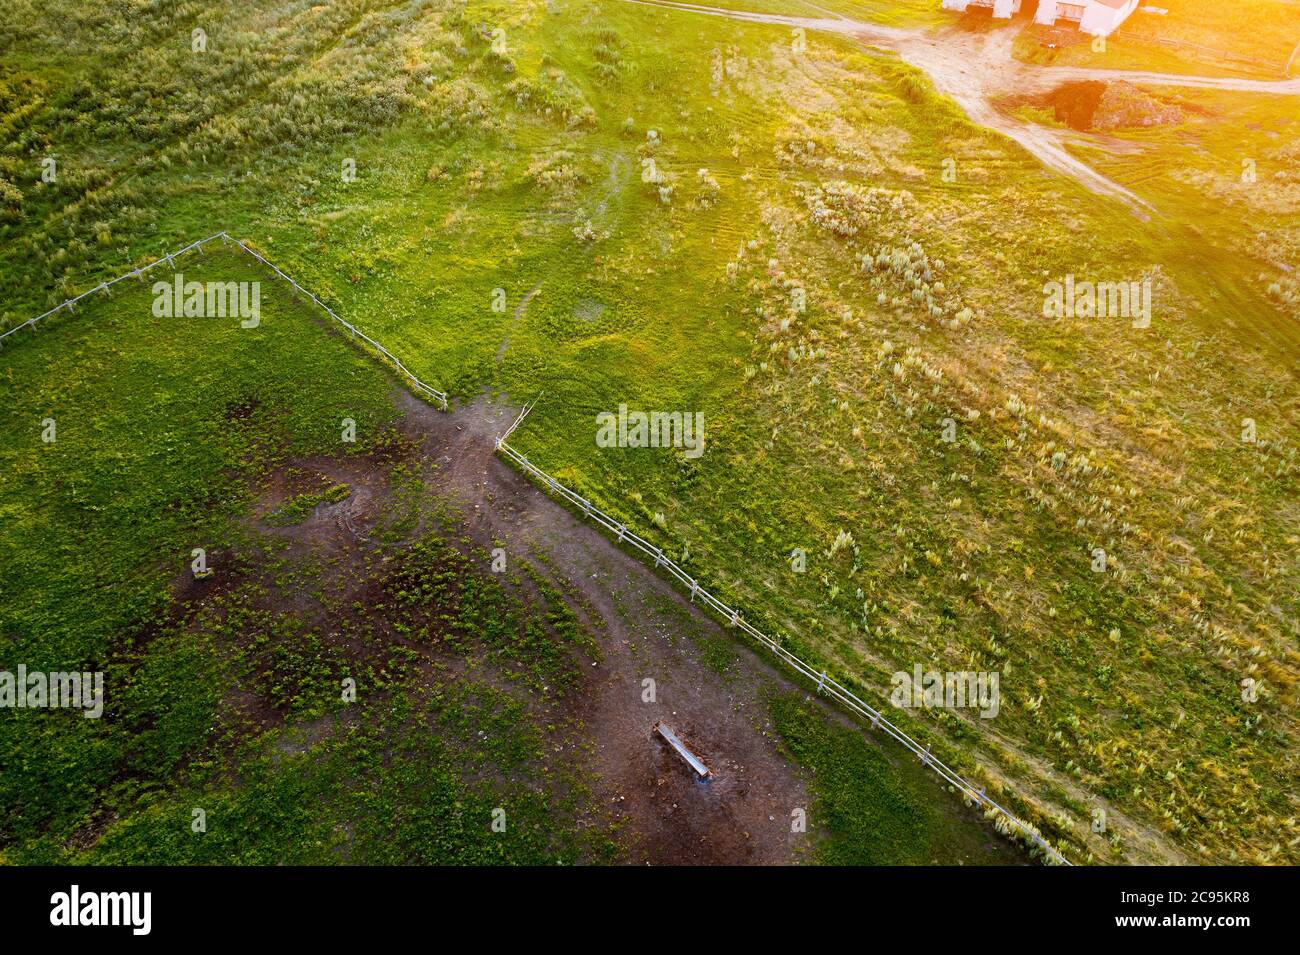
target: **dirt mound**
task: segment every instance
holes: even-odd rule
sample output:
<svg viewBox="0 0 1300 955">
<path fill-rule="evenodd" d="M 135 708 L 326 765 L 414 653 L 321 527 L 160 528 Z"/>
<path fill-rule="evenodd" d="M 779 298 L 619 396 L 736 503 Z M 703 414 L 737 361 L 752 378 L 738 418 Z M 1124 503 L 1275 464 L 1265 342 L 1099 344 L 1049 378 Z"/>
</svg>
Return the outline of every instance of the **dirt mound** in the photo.
<svg viewBox="0 0 1300 955">
<path fill-rule="evenodd" d="M 1044 95 L 1030 100 L 1031 105 L 1052 109 L 1057 120 L 1078 131 L 1105 131 L 1126 128 L 1143 128 L 1181 122 L 1185 114 L 1179 107 L 1154 96 L 1125 81 L 1107 82 L 1091 80 L 1064 84 Z"/>
<path fill-rule="evenodd" d="M 1129 83 L 1121 81 L 1107 85 L 1093 117 L 1093 129 L 1108 130 L 1122 128 L 1140 128 L 1181 123 L 1185 117 L 1183 110 L 1173 104 L 1151 95 Z"/>
<path fill-rule="evenodd" d="M 1057 120 L 1077 130 L 1088 130 L 1092 128 L 1093 121 L 1107 86 L 1105 82 L 1087 81 L 1062 85 L 1032 102 L 1037 105 L 1052 109 Z"/>
</svg>

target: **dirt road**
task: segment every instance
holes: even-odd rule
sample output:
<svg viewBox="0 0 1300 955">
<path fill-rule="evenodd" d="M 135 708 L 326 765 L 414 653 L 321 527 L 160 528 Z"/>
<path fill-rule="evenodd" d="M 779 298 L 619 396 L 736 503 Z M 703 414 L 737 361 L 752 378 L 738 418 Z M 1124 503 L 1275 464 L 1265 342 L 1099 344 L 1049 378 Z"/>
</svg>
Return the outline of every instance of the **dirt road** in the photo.
<svg viewBox="0 0 1300 955">
<path fill-rule="evenodd" d="M 1146 71 L 1118 70 L 1080 67 L 1035 67 L 1044 82 L 1051 84 L 1083 80 L 1124 81 L 1136 84 L 1173 86 L 1280 95 L 1300 95 L 1300 78 L 1282 81 L 1273 81 L 1158 73 Z"/>
<path fill-rule="evenodd" d="M 813 18 L 728 10 L 670 0 L 623 0 L 630 3 L 662 7 L 684 12 L 847 35 L 865 44 L 897 52 L 903 60 L 929 74 L 937 90 L 957 102 L 973 122 L 999 132 L 1014 140 L 1049 168 L 1072 177 L 1097 194 L 1117 198 L 1146 219 L 1152 207 L 1134 193 L 1075 158 L 1066 147 L 1069 142 L 1083 139 L 1077 133 L 1023 122 L 1001 112 L 993 104 L 1001 96 L 1045 91 L 1067 81 L 1098 80 L 1300 96 L 1300 80 L 1266 81 L 1074 67 L 1055 67 L 1021 63 L 1012 54 L 1015 32 L 1004 28 L 978 34 L 949 28 L 935 33 L 881 26 L 839 16 Z"/>
</svg>

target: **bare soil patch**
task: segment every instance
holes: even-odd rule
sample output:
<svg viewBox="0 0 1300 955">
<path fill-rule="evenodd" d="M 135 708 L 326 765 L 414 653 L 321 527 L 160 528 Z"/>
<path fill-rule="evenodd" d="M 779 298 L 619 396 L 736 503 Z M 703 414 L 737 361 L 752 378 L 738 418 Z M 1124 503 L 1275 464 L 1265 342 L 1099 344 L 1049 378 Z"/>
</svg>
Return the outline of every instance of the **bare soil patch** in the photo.
<svg viewBox="0 0 1300 955">
<path fill-rule="evenodd" d="M 763 701 L 765 693 L 808 692 L 735 638 L 666 581 L 591 524 L 550 498 L 494 454 L 495 438 L 508 427 L 518 408 L 494 403 L 482 397 L 448 416 L 404 393 L 399 400 L 411 429 L 425 435 L 425 454 L 437 467 L 439 493 L 457 506 L 466 532 L 483 550 L 503 545 L 509 555 L 527 555 L 566 595 L 597 636 L 603 654 L 573 702 L 583 733 L 592 741 L 598 791 L 628 832 L 628 861 L 658 864 L 707 863 L 779 863 L 805 860 L 819 834 L 802 771 L 782 753 Z M 668 723 L 714 771 L 714 778 L 704 783 L 651 730 L 657 719 Z M 720 640 L 735 653 L 735 665 L 720 673 L 706 658 L 704 644 Z M 791 812 L 798 807 L 809 811 L 809 834 L 791 833 Z M 656 702 L 644 702 L 645 679 L 655 680 Z M 822 705 L 824 718 L 850 724 L 841 712 Z M 982 823 L 954 801 L 950 811 L 966 813 L 970 825 Z M 936 800 L 949 798 L 936 782 Z"/>
<path fill-rule="evenodd" d="M 236 605 L 299 620 L 357 665 L 383 667 L 392 653 L 418 653 L 431 688 L 473 668 L 473 677 L 509 686 L 504 674 L 468 660 L 430 635 L 415 636 L 390 625 L 394 596 L 417 585 L 402 559 L 423 530 L 439 530 L 488 575 L 495 547 L 507 554 L 507 588 L 526 604 L 540 605 L 539 582 L 560 594 L 598 646 L 596 658 L 574 649 L 580 675 L 576 686 L 561 694 L 540 693 L 525 703 L 541 725 L 552 726 L 555 752 L 574 754 L 590 777 L 595 815 L 616 822 L 625 862 L 637 864 L 776 864 L 807 861 L 821 833 L 804 772 L 783 750 L 764 701 L 768 693 L 807 692 L 712 621 L 667 582 L 583 519 L 550 498 L 495 455 L 495 441 L 518 409 L 481 398 L 448 415 L 397 389 L 394 397 L 404 415 L 382 453 L 288 460 L 269 473 L 257 491 L 244 528 L 256 543 L 247 553 L 219 555 L 242 568 L 237 595 L 229 582 L 179 581 L 175 600 L 193 626 L 209 624 Z M 240 687 L 222 709 L 230 715 L 221 732 L 228 738 L 253 735 L 294 722 L 281 703 L 267 694 L 278 675 L 269 672 Z M 423 475 L 426 510 L 407 540 L 379 539 L 396 501 L 394 470 Z M 319 504 L 297 522 L 280 526 L 268 519 L 296 497 L 340 485 L 348 486 L 347 497 Z M 714 771 L 704 782 L 652 730 L 658 719 L 668 723 Z M 288 752 L 302 748 L 344 724 L 332 717 L 291 726 Z M 284 585 L 283 579 L 309 567 L 310 586 Z M 792 832 L 792 811 L 808 813 L 809 832 Z M 971 826 L 981 821 L 954 801 L 943 810 L 964 814 Z M 843 714 L 824 706 L 825 718 L 848 723 Z M 718 666 L 717 643 L 725 646 L 730 663 Z M 950 800 L 936 782 L 936 801 Z"/>
<path fill-rule="evenodd" d="M 1058 121 L 1080 132 L 1109 131 L 1118 129 L 1143 128 L 1181 123 L 1186 116 L 1183 109 L 1161 97 L 1150 94 L 1130 83 L 1120 82 L 1109 83 L 1098 80 L 1085 80 L 1063 84 L 1044 94 L 1007 101 L 1009 106 L 1021 103 L 1051 109 Z"/>
<path fill-rule="evenodd" d="M 528 559 L 573 599 L 577 610 L 596 635 L 603 655 L 571 703 L 591 749 L 599 797 L 624 828 L 629 862 L 661 864 L 787 863 L 801 858 L 808 845 L 807 836 L 790 832 L 791 810 L 810 806 L 801 773 L 778 750 L 776 737 L 765 722 L 761 695 L 770 685 L 790 689 L 785 680 L 750 654 L 736 674 L 725 677 L 709 667 L 683 630 L 716 626 L 691 610 L 669 585 L 603 535 L 547 497 L 494 454 L 494 438 L 506 429 L 518 409 L 480 399 L 448 416 L 403 393 L 401 401 L 409 426 L 425 434 L 425 451 L 438 468 L 439 492 L 460 511 L 466 532 L 487 555 L 492 547 L 504 546 L 509 559 Z M 693 743 L 716 775 L 704 783 L 651 730 L 660 718 Z M 655 702 L 643 702 L 646 679 L 655 680 Z"/>
</svg>

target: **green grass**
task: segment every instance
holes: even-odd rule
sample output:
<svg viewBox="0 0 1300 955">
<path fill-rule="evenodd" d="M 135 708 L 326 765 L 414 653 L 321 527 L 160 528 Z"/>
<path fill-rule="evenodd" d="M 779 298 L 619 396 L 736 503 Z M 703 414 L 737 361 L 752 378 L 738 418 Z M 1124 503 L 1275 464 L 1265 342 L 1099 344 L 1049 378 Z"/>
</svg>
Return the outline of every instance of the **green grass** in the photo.
<svg viewBox="0 0 1300 955">
<path fill-rule="evenodd" d="M 807 56 L 793 55 L 786 30 L 639 6 L 572 2 L 342 5 L 321 12 L 287 1 L 250 14 L 231 4 L 163 5 L 149 21 L 106 6 L 46 19 L 13 8 L 0 24 L 7 145 L 0 156 L 8 212 L 0 230 L 0 299 L 9 325 L 141 260 L 221 228 L 248 239 L 436 385 L 466 399 L 485 389 L 540 403 L 513 441 L 530 459 L 664 547 L 752 619 L 871 699 L 882 699 L 895 668 L 1000 669 L 1005 700 L 993 734 L 947 713 L 899 720 L 1004 797 L 1079 860 L 1143 859 L 1140 831 L 1089 836 L 1090 811 L 1104 800 L 1195 861 L 1294 860 L 1297 523 L 1296 254 L 1291 101 L 1186 93 L 1194 117 L 1176 129 L 1116 134 L 1144 151 L 1086 157 L 1158 207 L 1149 223 L 1046 171 L 1006 142 L 972 127 L 914 71 L 838 38 L 812 37 Z M 275 401 L 313 379 L 314 359 L 289 350 L 277 370 L 250 360 L 188 381 L 154 367 L 151 350 L 181 343 L 144 336 L 77 359 L 123 401 L 162 374 L 158 406 L 175 438 L 150 440 L 151 464 L 63 457 L 78 439 L 77 392 L 45 375 L 65 360 L 48 339 L 3 353 L 10 446 L 4 501 L 55 496 L 60 541 L 96 506 L 119 522 L 77 553 L 53 553 L 30 515 L 6 523 L 7 552 L 26 556 L 13 580 L 19 636 L 54 659 L 61 647 L 104 646 L 131 621 L 158 613 L 160 569 L 145 586 L 142 563 L 181 572 L 191 546 L 217 532 L 206 506 L 180 505 L 147 476 L 164 467 L 193 500 L 234 486 L 222 469 L 257 451 L 225 435 L 218 412 L 256 384 L 269 410 L 266 446 L 312 448 L 353 404 L 379 429 L 386 413 L 375 395 L 325 393 L 285 411 Z M 1044 320 L 1042 283 L 1068 274 L 1099 280 L 1155 278 L 1157 314 L 1147 335 L 1121 321 Z M 708 449 L 702 458 L 594 446 L 594 415 L 618 407 L 705 412 Z M 857 201 L 825 188 L 839 179 L 898 198 L 848 236 L 817 225 L 812 210 L 828 200 L 851 218 Z M 163 518 L 147 539 L 118 514 L 98 475 L 136 467 L 141 502 Z M 905 249 L 930 279 L 858 263 Z M 649 158 L 674 186 L 669 204 L 640 175 Z M 53 189 L 36 183 L 41 156 L 55 152 L 63 172 Z M 912 22 L 916 4 L 873 5 L 882 22 Z M 36 449 L 42 417 L 61 419 L 57 449 Z M 1242 158 L 1259 160 L 1261 190 L 1238 189 Z M 188 53 L 189 29 L 210 22 L 208 54 Z M 791 548 L 808 549 L 808 573 L 789 572 Z M 1263 681 L 1259 703 L 1242 701 L 1241 680 Z M 808 311 L 791 313 L 790 285 L 806 288 Z M 1106 574 L 1089 570 L 1095 546 L 1113 556 Z M 1241 419 L 1256 420 L 1262 443 L 1241 442 Z M 961 422 L 956 445 L 938 438 L 946 417 Z M 505 29 L 507 53 L 490 51 L 491 26 Z M 828 553 L 839 531 L 851 532 L 857 547 Z M 345 158 L 357 160 L 357 182 L 340 181 Z M 939 178 L 947 158 L 956 160 L 957 182 Z M 700 168 L 721 186 L 713 202 Z"/>
<path fill-rule="evenodd" d="M 131 285 L 49 325 L 7 353 L 23 384 L 10 386 L 5 468 L 13 483 L 0 550 L 8 564 L 39 550 L 44 560 L 6 589 L 0 628 L 10 639 L 3 666 L 104 668 L 107 685 L 105 719 L 87 721 L 74 712 L 14 713 L 0 719 L 0 756 L 13 768 L 0 787 L 0 811 L 9 822 L 0 852 L 11 863 L 144 864 L 540 864 L 618 861 L 618 832 L 597 823 L 588 773 L 554 748 L 555 735 L 582 732 L 563 711 L 576 680 L 575 649 L 583 660 L 600 655 L 560 593 L 522 562 L 542 604 L 523 607 L 468 557 L 436 535 L 369 555 L 341 578 L 322 557 L 291 557 L 273 534 L 249 529 L 245 518 L 269 476 L 313 456 L 388 453 L 393 446 L 392 378 L 278 286 L 267 283 L 260 326 L 242 330 L 237 319 L 155 318 L 148 286 Z M 814 821 L 823 862 L 930 862 L 1019 860 L 1015 848 L 935 799 L 934 781 L 921 769 L 893 765 L 859 736 L 788 700 L 772 711 L 793 758 L 810 770 L 820 794 Z M 114 386 L 116 375 L 94 376 L 99 357 L 125 339 L 152 342 L 150 388 Z M 345 499 L 350 487 L 295 494 L 262 520 L 272 530 L 301 522 L 321 503 Z M 226 252 L 181 263 L 189 280 L 255 280 L 246 259 Z M 112 553 L 111 586 L 86 588 L 80 551 L 39 546 L 52 535 Z M 206 544 L 217 588 L 199 599 L 185 597 L 190 540 Z M 709 666 L 725 674 L 738 666 L 735 646 L 682 618 Z M 22 428 L 31 405 L 57 417 L 57 441 L 41 447 L 39 427 Z M 359 445 L 342 442 L 335 423 L 344 414 L 357 414 Z M 408 464 L 393 465 L 395 487 L 421 482 Z M 276 605 L 293 592 L 313 595 L 306 611 Z M 364 607 L 352 599 L 357 577 L 374 582 Z M 357 682 L 357 701 L 344 702 L 338 691 L 348 677 Z M 504 833 L 491 828 L 498 808 L 507 813 Z M 90 483 L 76 496 L 64 487 L 80 477 Z M 873 809 L 850 823 L 856 803 Z"/>
<path fill-rule="evenodd" d="M 0 617 L 4 669 L 104 671 L 104 718 L 90 721 L 76 711 L 6 711 L 0 718 L 0 814 L 6 821 L 0 851 L 9 862 L 257 863 L 346 861 L 380 863 L 607 861 L 617 849 L 606 828 L 576 829 L 576 814 L 590 815 L 587 781 L 578 769 L 553 755 L 531 702 L 545 685 L 560 699 L 576 673 L 570 650 L 595 651 L 558 595 L 542 590 L 543 607 L 525 607 L 477 569 L 475 561 L 428 532 L 401 552 L 401 573 L 377 554 L 342 579 L 327 566 L 286 556 L 275 540 L 249 528 L 244 519 L 263 482 L 286 462 L 321 455 L 367 455 L 390 446 L 395 381 L 238 255 L 221 253 L 183 263 L 188 279 L 267 282 L 260 326 L 244 330 L 236 319 L 154 317 L 149 287 L 130 284 L 5 350 L 3 447 L 5 519 L 0 544 L 5 567 Z M 347 496 L 346 484 L 297 496 L 266 521 L 272 527 L 293 523 L 318 504 Z M 206 548 L 212 590 L 190 590 L 191 548 Z M 366 617 L 347 597 L 358 576 L 377 587 Z M 481 678 L 444 673 L 439 652 L 466 658 Z M 288 609 L 275 602 L 294 592 L 314 595 L 308 610 Z M 208 812 L 206 833 L 191 831 L 192 808 Z M 339 421 L 356 420 L 358 442 L 344 443 Z M 505 833 L 490 828 L 495 807 L 507 808 Z M 342 700 L 343 679 L 356 680 L 357 702 Z M 56 420 L 55 442 L 41 442 L 47 416 Z"/>
<path fill-rule="evenodd" d="M 290 455 L 361 452 L 377 443 L 397 416 L 389 395 L 392 385 L 340 337 L 325 334 L 250 261 L 224 253 L 186 267 L 190 278 L 266 282 L 262 322 L 257 329 L 242 329 L 238 319 L 165 319 L 152 316 L 150 288 L 130 283 L 112 298 L 53 321 L 4 353 L 4 470 L 6 519 L 0 534 L 11 568 L 4 580 L 5 631 L 18 638 L 11 651 L 41 665 L 70 664 L 77 653 L 101 659 L 129 628 L 157 622 L 166 609 L 171 582 L 189 570 L 191 551 L 231 537 L 236 509 L 249 501 L 249 484 Z M 343 443 L 340 422 L 347 416 L 357 421 L 358 444 Z M 43 420 L 54 420 L 56 441 L 42 442 Z"/>
<path fill-rule="evenodd" d="M 74 860 L 99 864 L 326 864 L 344 861 L 379 865 L 442 864 L 469 865 L 515 864 L 536 865 L 613 860 L 617 846 L 606 834 L 576 834 L 556 824 L 584 807 L 582 790 L 557 795 L 523 780 L 544 758 L 546 747 L 517 702 L 485 685 L 471 683 L 442 689 L 429 700 L 396 693 L 364 720 L 338 726 L 328 739 L 299 754 L 276 749 L 252 755 L 241 764 L 242 785 L 235 789 L 183 791 L 158 800 L 106 834 L 95 850 Z M 520 777 L 507 786 L 477 783 L 477 776 L 515 773 Z M 484 732 L 489 742 L 446 743 L 448 735 Z M 203 809 L 205 832 L 195 833 L 193 809 Z M 493 830 L 494 811 L 504 811 L 504 830 Z"/>
<path fill-rule="evenodd" d="M 946 864 L 959 857 L 974 865 L 1010 865 L 1024 861 L 1002 842 L 955 816 L 943 814 L 926 795 L 931 781 L 923 776 L 925 771 L 888 758 L 881 748 L 867 741 L 858 729 L 829 722 L 824 714 L 795 694 L 773 696 L 768 702 L 773 724 L 793 758 L 808 770 L 815 801 L 808 815 L 831 835 L 814 846 L 814 855 L 820 864 L 851 866 Z"/>
</svg>

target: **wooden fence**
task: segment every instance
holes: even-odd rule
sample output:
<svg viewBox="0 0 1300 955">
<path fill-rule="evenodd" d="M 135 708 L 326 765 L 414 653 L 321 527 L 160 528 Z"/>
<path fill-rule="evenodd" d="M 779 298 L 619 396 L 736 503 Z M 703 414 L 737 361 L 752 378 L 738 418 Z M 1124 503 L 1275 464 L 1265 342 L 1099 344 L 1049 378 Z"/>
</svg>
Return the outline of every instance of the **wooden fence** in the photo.
<svg viewBox="0 0 1300 955">
<path fill-rule="evenodd" d="M 817 692 L 835 700 L 847 710 L 868 721 L 872 730 L 881 730 L 919 758 L 921 762 L 967 798 L 1004 819 L 1009 826 L 1042 851 L 1049 862 L 1064 865 L 1072 864 L 1035 829 L 1013 814 L 932 754 L 930 745 L 923 745 L 826 673 L 815 669 L 775 640 L 743 619 L 738 611 L 717 598 L 663 552 L 574 491 L 562 485 L 506 442 L 532 409 L 534 403 L 526 406 L 496 443 L 496 449 L 555 496 L 573 505 L 623 543 L 654 561 L 654 566 L 667 572 L 689 592 L 691 602 L 707 606 L 730 627 L 743 632 L 792 670 L 816 686 Z M 176 258 L 216 240 L 236 247 L 262 263 L 292 287 L 320 307 L 353 338 L 371 346 L 375 353 L 402 373 L 419 392 L 438 401 L 443 410 L 448 410 L 448 394 L 421 382 L 391 351 L 365 334 L 255 250 L 223 231 L 191 244 L 93 288 L 1 334 L 0 346 L 8 337 L 66 309 L 73 312 L 77 303 L 97 292 L 108 294 L 111 286 L 127 278 L 141 278 L 152 269 L 164 263 L 175 270 Z"/>
</svg>

